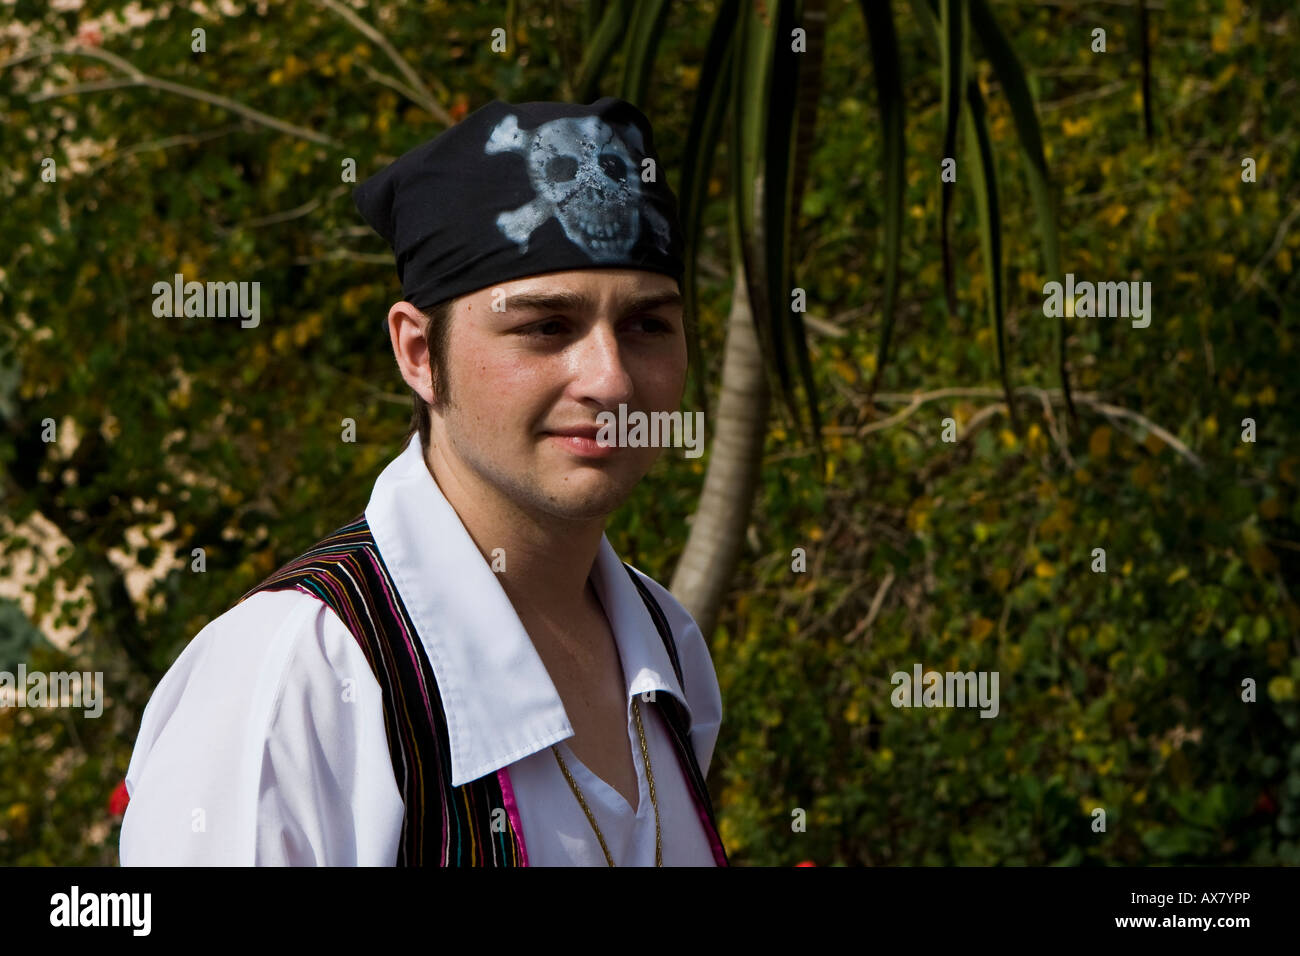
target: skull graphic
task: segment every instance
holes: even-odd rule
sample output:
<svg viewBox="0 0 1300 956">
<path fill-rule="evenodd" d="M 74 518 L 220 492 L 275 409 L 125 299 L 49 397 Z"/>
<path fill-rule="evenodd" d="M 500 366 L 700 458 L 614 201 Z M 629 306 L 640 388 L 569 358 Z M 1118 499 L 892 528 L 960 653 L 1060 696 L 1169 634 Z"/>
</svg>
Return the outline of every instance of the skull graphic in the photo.
<svg viewBox="0 0 1300 956">
<path fill-rule="evenodd" d="M 544 123 L 530 133 L 519 129 L 517 116 L 507 115 L 496 125 L 485 144 L 485 153 L 516 152 L 524 157 L 535 198 L 518 209 L 501 213 L 495 222 L 500 232 L 526 252 L 532 233 L 554 216 L 569 240 L 598 262 L 617 261 L 631 249 L 639 237 L 642 213 L 647 217 L 661 250 L 667 250 L 669 224 L 649 204 L 643 204 L 639 168 L 627 145 L 609 125 L 597 117 L 563 118 Z M 631 145 L 641 152 L 640 132 L 630 126 L 626 134 Z"/>
</svg>

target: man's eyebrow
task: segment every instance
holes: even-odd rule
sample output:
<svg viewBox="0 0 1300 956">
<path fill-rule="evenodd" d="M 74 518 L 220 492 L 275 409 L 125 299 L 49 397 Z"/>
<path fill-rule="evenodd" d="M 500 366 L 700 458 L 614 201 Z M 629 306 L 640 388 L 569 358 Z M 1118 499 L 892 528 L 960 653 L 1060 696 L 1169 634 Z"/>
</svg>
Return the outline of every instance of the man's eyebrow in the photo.
<svg viewBox="0 0 1300 956">
<path fill-rule="evenodd" d="M 585 295 L 571 291 L 520 293 L 506 296 L 508 310 L 548 310 L 578 312 L 594 311 L 595 303 Z M 681 307 L 684 303 L 681 296 L 676 290 L 632 296 L 621 304 L 620 312 L 622 316 L 669 306 Z"/>
</svg>

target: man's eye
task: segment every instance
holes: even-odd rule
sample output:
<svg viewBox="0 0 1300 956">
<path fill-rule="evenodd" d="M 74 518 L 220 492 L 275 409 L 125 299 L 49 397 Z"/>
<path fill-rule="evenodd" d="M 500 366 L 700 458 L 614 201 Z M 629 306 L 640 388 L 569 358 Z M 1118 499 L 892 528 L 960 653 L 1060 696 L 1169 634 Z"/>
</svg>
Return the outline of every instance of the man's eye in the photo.
<svg viewBox="0 0 1300 956">
<path fill-rule="evenodd" d="M 651 334 L 664 334 L 672 332 L 672 325 L 654 315 L 646 315 L 638 317 L 634 320 L 641 331 L 647 332 Z"/>
<path fill-rule="evenodd" d="M 520 334 L 532 337 L 555 337 L 555 334 L 548 334 L 547 330 L 552 330 L 556 335 L 564 330 L 564 324 L 561 320 L 555 319 L 551 319 L 543 322 L 532 325 L 520 330 Z"/>
</svg>

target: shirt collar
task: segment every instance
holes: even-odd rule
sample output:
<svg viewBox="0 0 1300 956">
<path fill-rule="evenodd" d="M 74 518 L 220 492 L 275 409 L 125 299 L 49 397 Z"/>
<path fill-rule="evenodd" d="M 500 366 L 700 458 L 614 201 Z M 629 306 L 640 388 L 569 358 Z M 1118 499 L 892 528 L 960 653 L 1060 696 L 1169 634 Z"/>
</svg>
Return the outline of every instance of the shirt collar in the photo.
<svg viewBox="0 0 1300 956">
<path fill-rule="evenodd" d="M 418 433 L 377 478 L 365 514 L 379 552 L 412 621 L 436 677 L 446 719 L 451 752 L 452 786 L 461 786 L 575 734 L 557 690 L 500 583 L 427 468 Z M 613 631 L 623 667 L 628 697 L 654 690 L 671 693 L 691 713 L 649 612 L 604 534 L 590 577 Z"/>
</svg>

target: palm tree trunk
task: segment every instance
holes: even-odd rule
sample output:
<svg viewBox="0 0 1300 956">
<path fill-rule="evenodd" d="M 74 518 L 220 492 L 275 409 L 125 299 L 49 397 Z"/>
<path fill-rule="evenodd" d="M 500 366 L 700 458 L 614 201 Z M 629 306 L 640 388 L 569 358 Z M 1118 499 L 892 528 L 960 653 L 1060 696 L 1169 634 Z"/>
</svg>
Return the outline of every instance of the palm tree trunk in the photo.
<svg viewBox="0 0 1300 956">
<path fill-rule="evenodd" d="M 729 318 L 716 427 L 703 489 L 683 554 L 675 570 L 669 589 L 694 617 L 707 641 L 710 637 L 741 555 L 758 481 L 768 417 L 770 395 L 741 262 L 733 260 L 734 288 Z"/>
</svg>

